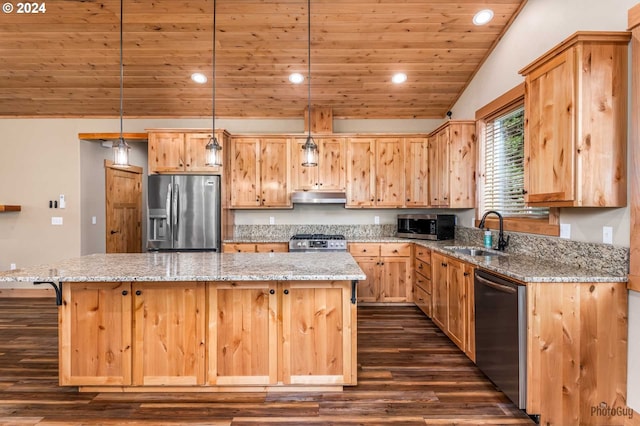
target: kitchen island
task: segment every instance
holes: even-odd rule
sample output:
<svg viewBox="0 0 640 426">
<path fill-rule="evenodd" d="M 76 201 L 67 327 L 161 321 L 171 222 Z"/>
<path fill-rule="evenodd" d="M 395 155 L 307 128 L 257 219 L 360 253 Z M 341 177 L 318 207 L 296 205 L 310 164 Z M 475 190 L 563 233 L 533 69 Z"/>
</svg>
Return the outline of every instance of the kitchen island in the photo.
<svg viewBox="0 0 640 426">
<path fill-rule="evenodd" d="M 123 392 L 134 391 L 194 391 L 198 392 L 288 390 L 341 390 L 343 385 L 356 385 L 356 282 L 366 277 L 349 253 L 182 253 L 100 254 L 85 256 L 49 265 L 1 273 L 0 281 L 21 281 L 52 284 L 59 294 L 59 385 L 78 386 L 81 391 Z"/>
</svg>

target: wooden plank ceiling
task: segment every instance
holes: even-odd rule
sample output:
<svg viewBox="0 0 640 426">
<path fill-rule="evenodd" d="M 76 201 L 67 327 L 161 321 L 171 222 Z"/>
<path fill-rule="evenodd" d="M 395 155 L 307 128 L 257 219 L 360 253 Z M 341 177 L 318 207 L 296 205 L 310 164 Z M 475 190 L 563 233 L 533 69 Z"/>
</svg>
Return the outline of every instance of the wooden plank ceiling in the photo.
<svg viewBox="0 0 640 426">
<path fill-rule="evenodd" d="M 451 107 L 526 0 L 311 0 L 311 103 L 331 107 L 336 118 L 442 118 Z M 0 13 L 0 117 L 103 117 L 119 116 L 120 85 L 119 48 L 120 0 L 58 0 L 46 2 L 46 12 L 35 14 Z M 217 0 L 216 27 L 216 117 L 239 117 L 301 118 L 308 101 L 308 84 L 294 85 L 287 80 L 291 72 L 307 73 L 307 0 Z M 124 117 L 210 117 L 212 112 L 212 0 L 124 0 Z M 471 17 L 485 7 L 494 10 L 495 18 L 486 26 L 474 26 Z M 198 70 L 210 78 L 204 86 L 191 82 L 190 75 Z M 408 82 L 394 86 L 390 80 L 393 73 L 401 71 L 408 75 Z"/>
</svg>

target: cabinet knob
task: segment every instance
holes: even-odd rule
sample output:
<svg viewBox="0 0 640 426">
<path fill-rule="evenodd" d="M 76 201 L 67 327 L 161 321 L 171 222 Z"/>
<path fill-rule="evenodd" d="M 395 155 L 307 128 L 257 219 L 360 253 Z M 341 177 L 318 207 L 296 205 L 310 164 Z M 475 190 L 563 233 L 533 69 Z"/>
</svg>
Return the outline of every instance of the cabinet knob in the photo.
<svg viewBox="0 0 640 426">
<path fill-rule="evenodd" d="M 275 290 L 274 289 L 270 289 L 269 292 L 271 295 L 275 294 Z"/>
<path fill-rule="evenodd" d="M 120 231 L 115 230 L 111 230 L 110 233 L 112 235 L 117 233 Z"/>
<path fill-rule="evenodd" d="M 374 200 L 374 198 L 371 198 L 370 201 L 373 202 Z"/>
<path fill-rule="evenodd" d="M 128 295 L 128 291 L 127 290 L 123 290 L 122 293 L 123 297 L 124 296 Z"/>
<path fill-rule="evenodd" d="M 465 277 L 470 275 L 470 273 L 466 272 L 465 273 L 464 271 L 463 276 L 465 276 Z"/>
<path fill-rule="evenodd" d="M 285 289 L 284 292 L 285 295 L 288 295 L 289 294 L 289 290 Z"/>
<path fill-rule="evenodd" d="M 421 263 L 418 268 L 419 269 L 423 269 L 423 265 Z"/>
<path fill-rule="evenodd" d="M 412 201 L 408 198 L 405 200 L 408 202 Z"/>
<path fill-rule="evenodd" d="M 134 293 L 138 296 L 140 296 L 142 293 L 142 291 L 140 290 L 138 290 Z"/>
<path fill-rule="evenodd" d="M 441 266 L 446 267 L 447 267 L 447 263 L 442 262 L 441 265 Z"/>
<path fill-rule="evenodd" d="M 394 248 L 393 253 L 398 253 L 398 251 L 399 250 L 395 249 Z"/>
</svg>

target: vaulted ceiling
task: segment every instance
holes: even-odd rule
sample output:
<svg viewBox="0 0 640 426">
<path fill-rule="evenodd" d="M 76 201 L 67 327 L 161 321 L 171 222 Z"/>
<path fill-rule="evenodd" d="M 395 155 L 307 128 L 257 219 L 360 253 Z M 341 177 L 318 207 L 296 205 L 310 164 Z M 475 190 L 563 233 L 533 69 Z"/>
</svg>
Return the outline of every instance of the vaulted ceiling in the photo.
<svg viewBox="0 0 640 426">
<path fill-rule="evenodd" d="M 441 118 L 446 114 L 527 0 L 311 0 L 311 104 L 330 106 L 336 118 Z M 18 13 L 16 1 L 12 13 L 0 13 L 0 116 L 113 117 L 120 114 L 120 0 L 57 0 L 44 2 L 46 11 L 37 13 Z M 301 118 L 308 101 L 308 84 L 293 85 L 287 78 L 292 71 L 307 75 L 308 35 L 306 0 L 216 0 L 216 117 L 239 117 Z M 213 0 L 124 0 L 123 28 L 124 86 L 124 117 L 210 117 L 212 112 L 212 54 Z M 472 24 L 474 13 L 487 8 L 494 10 L 494 19 L 484 27 Z M 391 75 L 397 72 L 405 72 L 409 78 L 402 86 L 391 83 Z M 203 86 L 193 82 L 189 75 L 200 71 L 210 78 Z"/>
</svg>

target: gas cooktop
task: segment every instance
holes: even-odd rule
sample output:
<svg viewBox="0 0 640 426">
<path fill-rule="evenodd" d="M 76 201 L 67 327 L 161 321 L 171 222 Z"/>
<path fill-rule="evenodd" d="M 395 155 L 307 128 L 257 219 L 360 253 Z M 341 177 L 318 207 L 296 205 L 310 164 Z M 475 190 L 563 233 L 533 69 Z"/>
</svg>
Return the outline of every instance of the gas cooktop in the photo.
<svg viewBox="0 0 640 426">
<path fill-rule="evenodd" d="M 297 234 L 292 236 L 289 243 L 289 252 L 307 252 L 346 251 L 347 249 L 346 239 L 344 235 L 334 234 Z"/>
</svg>

